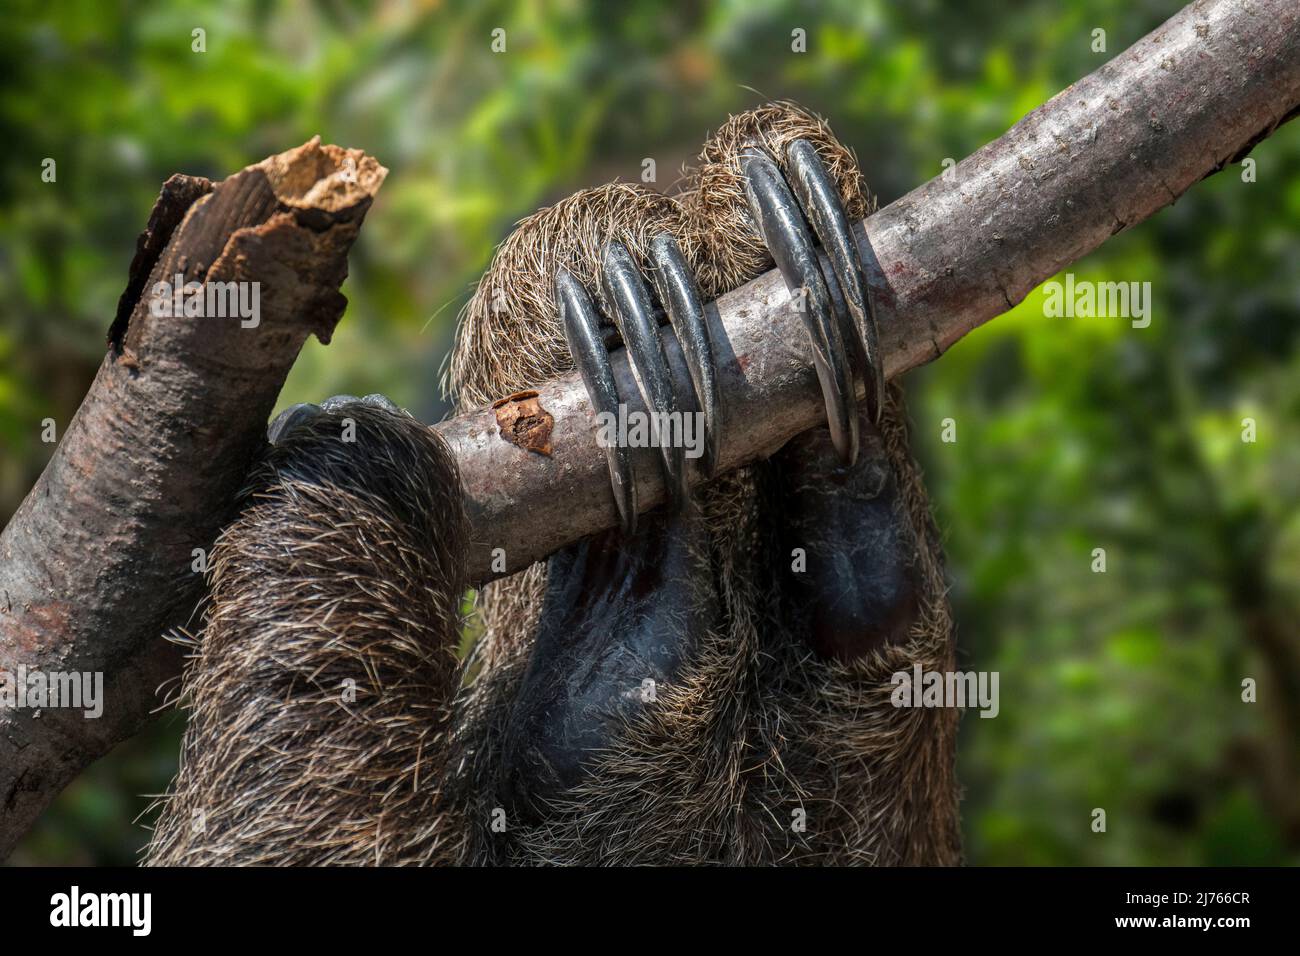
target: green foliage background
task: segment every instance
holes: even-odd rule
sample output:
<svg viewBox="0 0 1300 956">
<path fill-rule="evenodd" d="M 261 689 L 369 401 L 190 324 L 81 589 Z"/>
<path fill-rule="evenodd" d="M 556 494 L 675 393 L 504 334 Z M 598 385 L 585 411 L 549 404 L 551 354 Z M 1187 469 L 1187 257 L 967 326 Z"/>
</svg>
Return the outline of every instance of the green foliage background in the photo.
<svg viewBox="0 0 1300 956">
<path fill-rule="evenodd" d="M 217 178 L 311 137 L 368 150 L 392 170 L 352 257 L 348 312 L 331 347 L 308 343 L 280 402 L 381 391 L 430 421 L 444 414 L 437 381 L 459 308 L 493 249 L 517 219 L 583 185 L 640 177 L 642 157 L 655 157 L 662 187 L 725 115 L 773 97 L 791 97 L 824 114 L 857 153 L 883 205 L 937 174 L 1178 11 L 1177 0 L 849 1 L 812 5 L 783 0 L 696 5 L 540 3 L 83 2 L 9 4 L 0 32 L 0 374 L 0 520 L 7 520 L 50 456 L 39 421 L 68 422 L 97 365 L 135 243 L 162 180 L 176 170 Z M 1231 168 L 1072 268 L 1079 279 L 1152 282 L 1153 324 L 1137 330 L 1121 319 L 1046 319 L 1040 292 L 907 380 L 916 439 L 948 546 L 963 666 L 1001 672 L 1001 715 L 963 720 L 961 758 L 969 861 L 998 864 L 1296 863 L 1300 858 L 1300 743 L 1286 689 L 1298 687 L 1297 583 L 1300 569 L 1300 356 L 1295 345 L 1300 305 L 1300 122 L 1256 148 L 1257 183 Z M 174 771 L 181 717 L 173 714 L 99 763 L 57 800 L 11 862 L 131 863 L 145 835 L 137 816 Z M 1242 678 L 1259 680 L 1260 703 L 1241 702 Z M 807 30 L 808 53 L 790 52 L 793 28 Z M 957 420 L 957 443 L 939 441 L 944 417 Z M 1108 811 L 1107 833 L 1091 832 L 1092 808 Z M 40 181 L 43 158 L 57 159 L 57 183 Z M 1245 416 L 1257 420 L 1258 442 L 1240 441 Z M 1091 572 L 1094 547 L 1107 549 L 1107 573 Z M 507 30 L 507 52 L 490 51 L 493 28 Z M 206 53 L 191 52 L 193 28 L 206 29 Z M 1106 30 L 1107 52 L 1091 51 L 1093 29 Z"/>
</svg>

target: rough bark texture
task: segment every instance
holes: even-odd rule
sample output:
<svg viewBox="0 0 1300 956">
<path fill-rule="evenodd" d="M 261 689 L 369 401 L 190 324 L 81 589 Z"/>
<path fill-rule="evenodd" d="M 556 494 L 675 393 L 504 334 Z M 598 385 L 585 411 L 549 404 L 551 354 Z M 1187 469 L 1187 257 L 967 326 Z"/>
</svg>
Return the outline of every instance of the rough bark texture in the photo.
<svg viewBox="0 0 1300 956">
<path fill-rule="evenodd" d="M 4 856 L 50 799 L 86 765 L 134 732 L 159 703 L 156 687 L 179 672 L 178 653 L 161 638 L 169 627 L 184 624 L 202 594 L 202 575 L 191 571 L 193 548 L 208 549 L 229 514 L 231 505 L 265 436 L 266 421 L 289 370 L 309 332 L 327 341 L 346 303 L 338 288 L 347 273 L 346 257 L 385 172 L 370 156 L 313 141 L 217 182 L 176 175 L 165 184 L 139 245 L 100 371 L 45 471 L 0 537 L 0 671 L 104 672 L 105 701 L 101 718 L 89 720 L 74 708 L 0 709 L 0 857 Z M 260 322 L 247 328 L 240 318 L 158 317 L 150 309 L 153 285 L 181 273 L 187 282 L 259 282 Z"/>
<path fill-rule="evenodd" d="M 1150 35 L 1025 117 L 1014 128 L 955 167 L 869 217 L 856 234 L 877 305 L 886 372 L 889 378 L 936 358 L 969 331 L 1013 307 L 1046 278 L 1096 248 L 1108 237 L 1153 215 L 1201 179 L 1239 158 L 1300 108 L 1300 5 L 1294 0 L 1206 0 L 1192 4 Z M 532 453 L 502 436 L 491 408 L 437 425 L 457 455 L 471 520 L 471 579 L 482 582 L 516 571 L 574 541 L 618 523 L 602 449 L 595 444 L 591 410 L 580 378 L 574 373 L 535 387 L 537 407 L 552 416 L 549 456 Z M 824 413 L 800 316 L 778 274 L 772 272 L 719 299 L 708 311 L 719 354 L 724 429 L 720 471 L 769 455 L 793 436 L 823 421 Z M 636 450 L 639 507 L 646 511 L 665 500 L 655 449 Z M 621 349 L 612 355 L 619 390 L 630 408 L 643 408 Z M 665 349 L 680 387 L 689 388 L 681 355 L 672 332 L 664 332 Z"/>
</svg>

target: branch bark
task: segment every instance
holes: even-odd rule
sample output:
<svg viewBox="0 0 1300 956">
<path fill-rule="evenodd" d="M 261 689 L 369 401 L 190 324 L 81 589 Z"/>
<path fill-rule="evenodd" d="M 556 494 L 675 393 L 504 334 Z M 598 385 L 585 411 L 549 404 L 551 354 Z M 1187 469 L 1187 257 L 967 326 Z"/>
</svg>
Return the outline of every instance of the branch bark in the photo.
<svg viewBox="0 0 1300 956">
<path fill-rule="evenodd" d="M 386 171 L 362 152 L 321 145 L 316 141 L 257 163 L 219 183 L 176 175 L 165 184 L 140 242 L 97 377 L 39 481 L 0 536 L 0 671 L 103 673 L 102 716 L 88 720 L 81 709 L 0 707 L 0 859 L 41 810 L 84 766 L 133 733 L 159 704 L 155 688 L 179 672 L 179 655 L 159 635 L 186 622 L 202 594 L 203 576 L 191 570 L 194 548 L 209 549 L 265 436 L 266 422 L 286 375 L 309 333 L 327 341 L 346 304 L 338 289 L 347 273 L 346 256 Z M 154 285 L 180 275 L 205 287 L 217 282 L 257 283 L 257 312 L 249 318 L 153 315 Z"/>
<path fill-rule="evenodd" d="M 1300 108 L 1300 6 L 1293 0 L 1198 0 L 1120 55 L 1028 115 L 1002 137 L 858 225 L 857 238 L 878 309 L 886 371 L 889 378 L 938 357 L 965 334 L 1017 304 L 1044 279 L 1170 203 L 1201 179 L 1237 160 Z M 581 379 L 575 373 L 535 386 L 537 407 L 552 416 L 549 456 L 519 447 L 498 426 L 499 408 L 469 413 L 436 426 L 458 457 L 472 528 L 471 579 L 480 583 L 521 569 L 572 542 L 618 523 L 605 465 Z M 708 311 L 715 342 L 719 342 L 724 434 L 719 468 L 725 470 L 768 456 L 795 435 L 819 424 L 825 415 L 802 324 L 775 270 L 718 300 Z M 653 448 L 635 452 L 639 504 L 646 511 L 666 498 Z M 643 409 L 621 348 L 611 355 L 620 392 L 631 409 Z M 679 387 L 690 390 L 676 337 L 665 330 L 664 345 Z"/>
</svg>

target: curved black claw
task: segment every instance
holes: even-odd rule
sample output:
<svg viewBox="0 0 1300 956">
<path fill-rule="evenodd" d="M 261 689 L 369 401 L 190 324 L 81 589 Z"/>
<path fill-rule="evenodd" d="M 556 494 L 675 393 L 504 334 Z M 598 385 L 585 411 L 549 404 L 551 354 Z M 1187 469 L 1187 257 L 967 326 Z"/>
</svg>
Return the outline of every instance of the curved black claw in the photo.
<svg viewBox="0 0 1300 956">
<path fill-rule="evenodd" d="M 855 371 L 861 374 L 870 373 L 865 379 L 868 416 L 878 426 L 884 402 L 884 376 L 877 323 L 869 286 L 866 282 L 858 250 L 837 190 L 811 142 L 800 138 L 789 144 L 786 151 L 788 167 L 791 172 L 790 184 L 823 249 L 827 252 L 849 312 L 841 326 L 848 353 L 857 359 Z"/>
<path fill-rule="evenodd" d="M 679 419 L 682 410 L 674 389 L 648 290 L 628 249 L 620 241 L 610 241 L 602 250 L 602 285 L 616 324 L 623 339 L 632 372 L 650 419 L 650 433 L 661 454 L 667 491 L 675 508 L 680 508 L 689 495 L 682 445 L 664 432 L 665 413 Z"/>
<path fill-rule="evenodd" d="M 267 437 L 270 444 L 275 445 L 286 435 L 297 427 L 315 418 L 321 411 L 320 406 L 310 403 L 298 403 L 285 409 L 272 421 L 268 427 Z"/>
<path fill-rule="evenodd" d="M 581 284 L 562 266 L 555 275 L 555 293 L 557 306 L 570 352 L 581 374 L 595 412 L 613 414 L 617 419 L 619 399 L 611 365 L 599 331 L 599 316 Z M 630 535 L 635 529 L 637 510 L 637 496 L 631 452 L 627 446 L 616 440 L 605 445 L 605 450 L 612 488 L 623 531 Z"/>
<path fill-rule="evenodd" d="M 839 321 L 810 235 L 798 206 L 780 170 L 769 156 L 758 149 L 751 148 L 742 153 L 741 164 L 749 207 L 762 237 L 791 292 L 804 289 L 806 297 L 802 314 L 812 345 L 813 358 L 826 408 L 831 439 L 842 461 L 850 465 L 856 460 L 858 445 L 858 420 L 853 377 L 848 363 Z"/>
<path fill-rule="evenodd" d="M 711 477 L 717 465 L 722 432 L 720 390 L 715 368 L 712 344 L 704 309 L 698 287 L 675 239 L 669 233 L 659 233 L 651 243 L 651 256 L 654 267 L 652 275 L 659 298 L 667 313 L 686 361 L 700 410 L 704 417 L 704 445 L 702 464 L 705 474 Z"/>
<path fill-rule="evenodd" d="M 380 408 L 395 413 L 401 413 L 401 409 L 385 396 L 379 393 L 372 393 L 360 398 L 349 395 L 338 395 L 330 397 L 321 403 L 321 409 L 328 412 L 339 409 L 346 405 L 357 403 Z"/>
</svg>

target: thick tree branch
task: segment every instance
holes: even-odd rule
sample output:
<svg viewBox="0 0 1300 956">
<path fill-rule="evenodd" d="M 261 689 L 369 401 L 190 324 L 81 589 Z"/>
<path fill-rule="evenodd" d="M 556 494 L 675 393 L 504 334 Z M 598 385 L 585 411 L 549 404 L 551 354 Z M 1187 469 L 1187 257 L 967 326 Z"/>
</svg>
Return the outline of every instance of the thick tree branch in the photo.
<svg viewBox="0 0 1300 956">
<path fill-rule="evenodd" d="M 102 366 L 41 478 L 0 536 L 0 672 L 101 672 L 105 690 L 102 717 L 88 720 L 80 708 L 0 708 L 0 858 L 52 797 L 85 765 L 134 732 L 159 702 L 154 689 L 179 671 L 178 656 L 160 637 L 168 628 L 185 623 L 202 594 L 202 575 L 191 571 L 193 548 L 209 549 L 264 438 L 266 422 L 289 370 L 309 332 L 327 341 L 346 303 L 338 288 L 347 274 L 346 257 L 385 172 L 370 156 L 313 141 L 216 183 L 178 175 L 167 182 L 141 239 Z M 197 283 L 236 282 L 250 295 L 257 282 L 256 312 L 222 318 L 153 315 L 155 284 L 178 276 Z"/>
<path fill-rule="evenodd" d="M 871 216 L 857 235 L 879 312 L 886 372 L 891 377 L 938 357 L 964 334 L 1011 308 L 1047 277 L 1101 245 L 1110 235 L 1144 220 L 1271 133 L 1300 107 L 1300 6 L 1293 0 L 1200 0 L 1093 73 L 1062 92 L 959 165 Z M 537 386 L 534 402 L 553 417 L 549 456 L 526 450 L 503 437 L 494 409 L 467 414 L 437 426 L 458 458 L 473 530 L 471 577 L 482 582 L 522 568 L 583 536 L 617 525 L 617 517 L 583 385 L 576 373 Z M 720 466 L 724 470 L 771 454 L 792 436 L 819 424 L 825 416 L 800 317 L 776 271 L 719 299 L 709 311 L 715 340 L 720 342 L 724 434 Z M 645 449 L 636 457 L 639 503 L 645 510 L 665 500 L 654 449 Z M 623 353 L 612 354 L 620 393 L 631 408 L 642 408 Z M 679 386 L 688 389 L 685 369 L 673 334 L 663 337 Z"/>
</svg>

